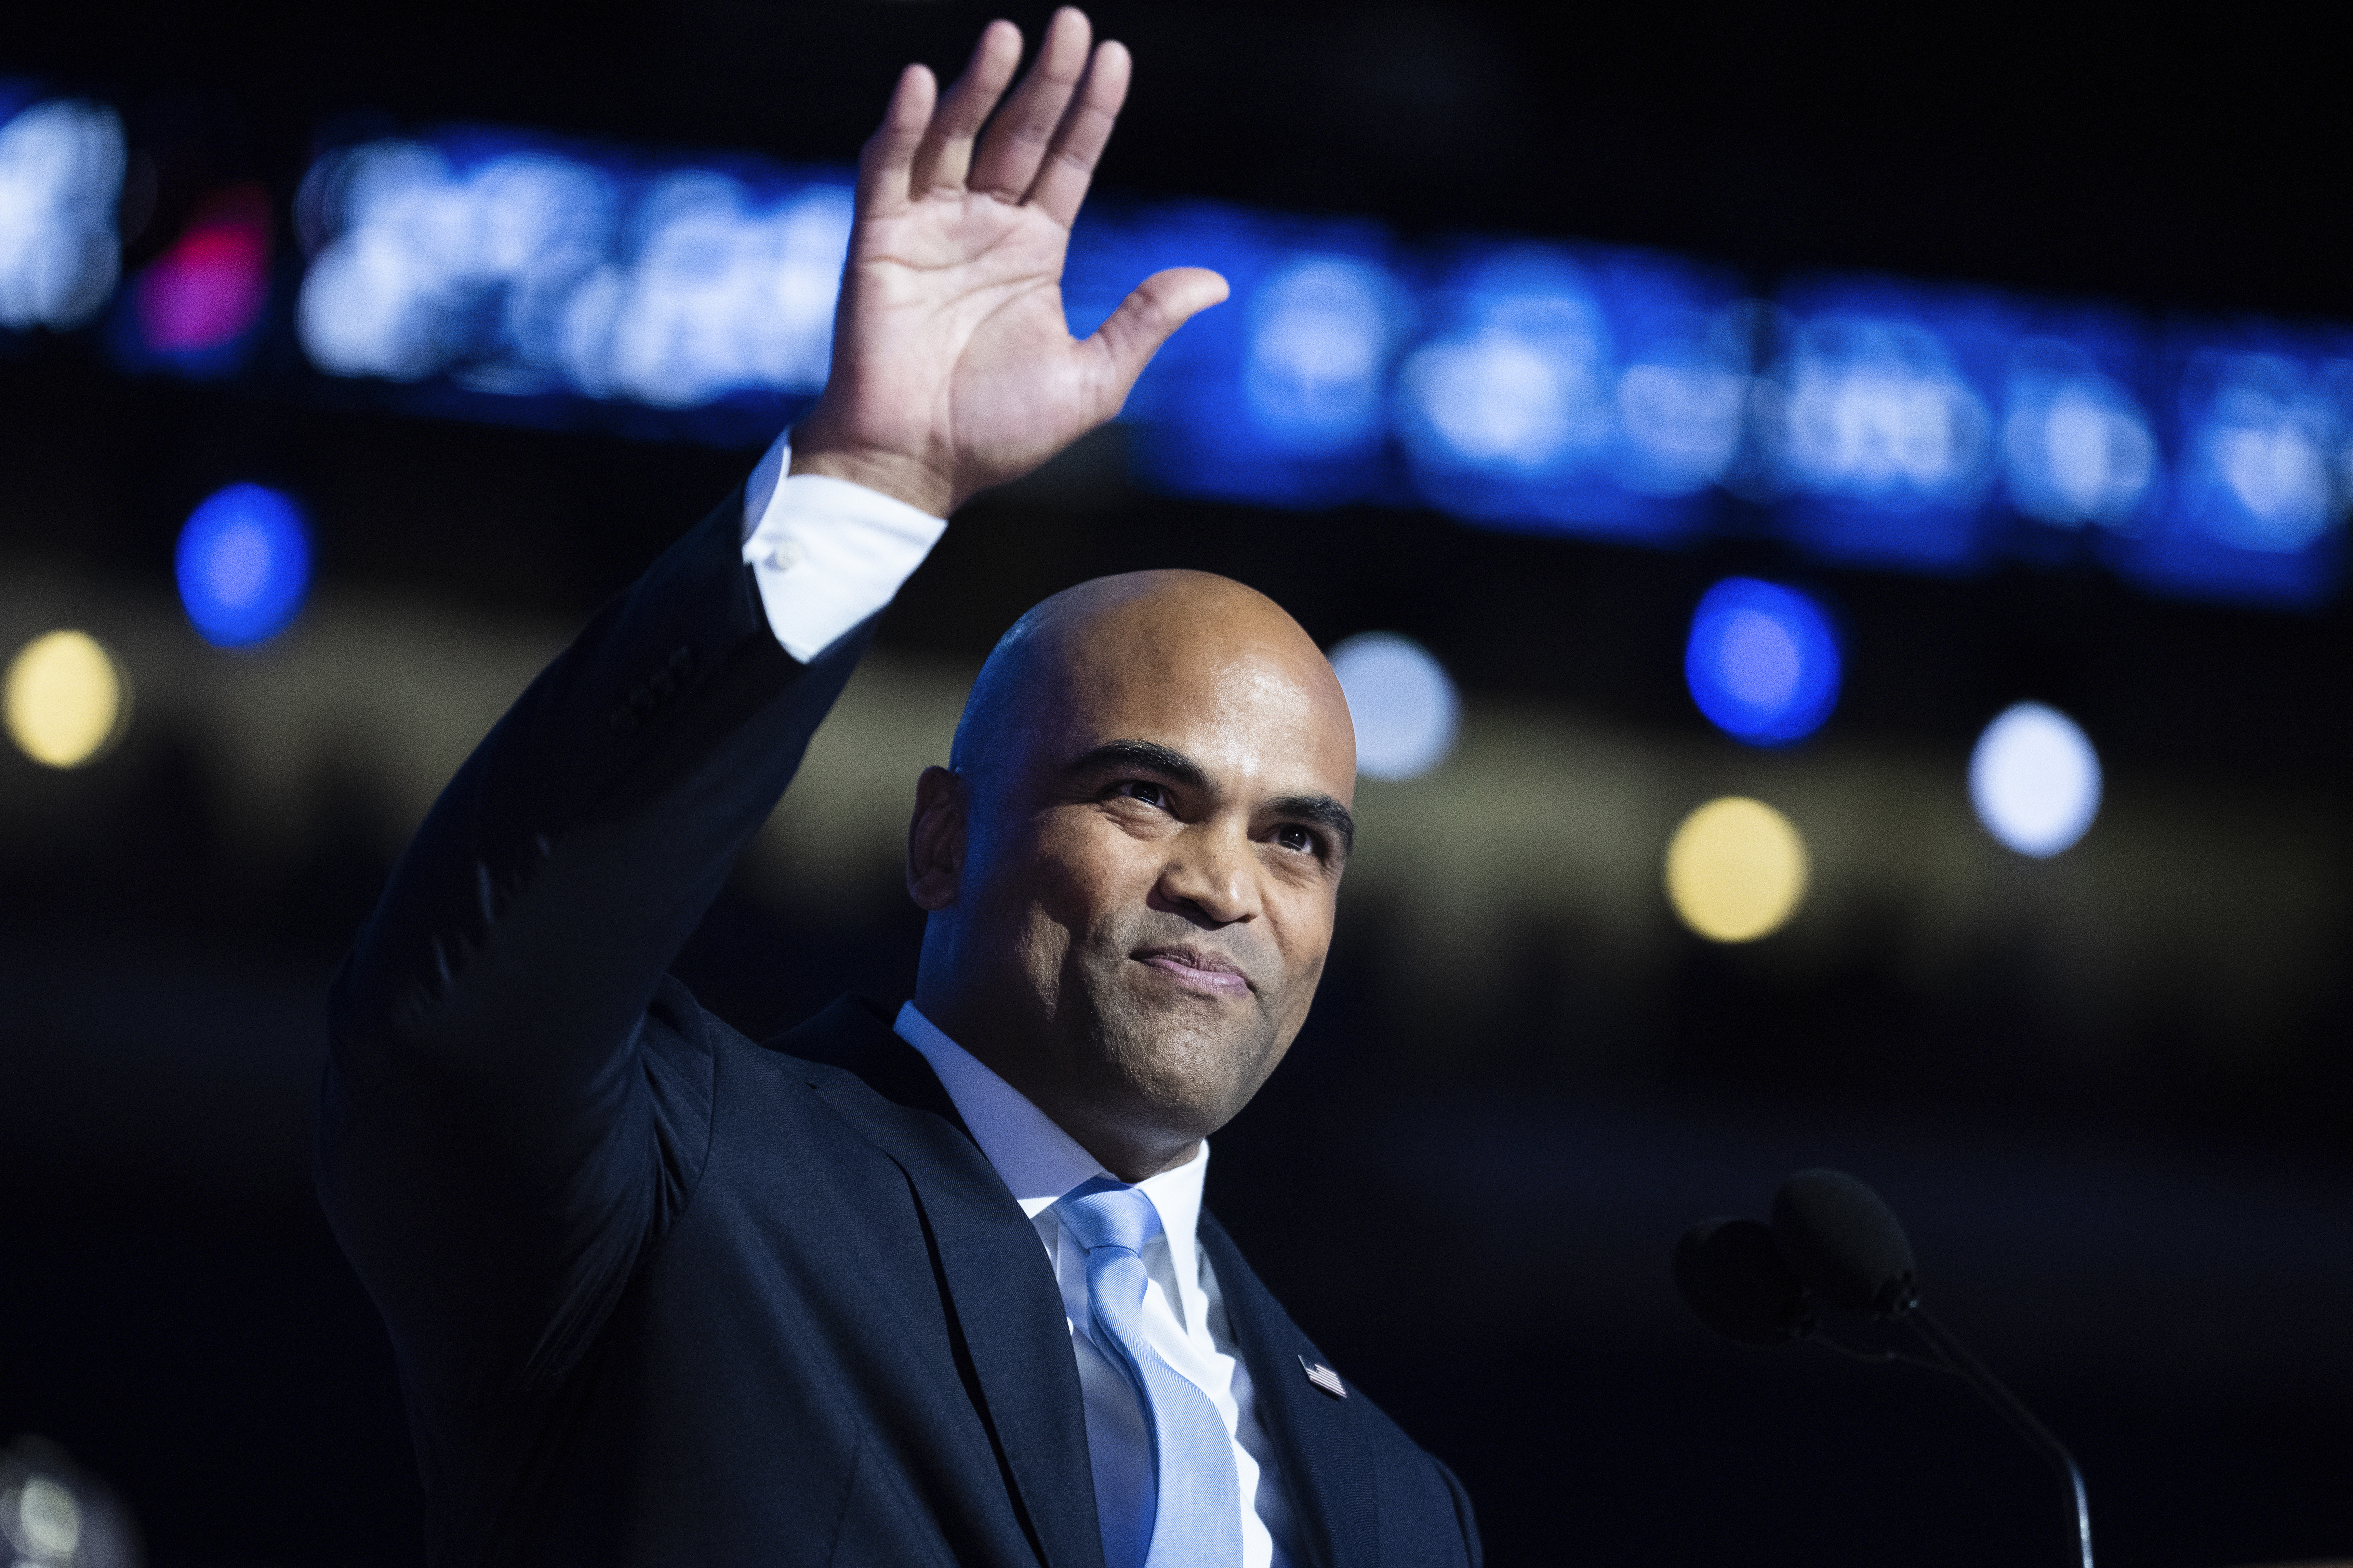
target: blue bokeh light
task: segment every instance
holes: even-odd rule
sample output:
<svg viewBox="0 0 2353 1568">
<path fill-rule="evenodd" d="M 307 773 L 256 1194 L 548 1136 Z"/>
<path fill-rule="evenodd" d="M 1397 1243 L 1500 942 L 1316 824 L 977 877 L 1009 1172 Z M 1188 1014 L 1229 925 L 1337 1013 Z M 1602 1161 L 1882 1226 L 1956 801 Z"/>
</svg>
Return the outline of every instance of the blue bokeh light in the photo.
<svg viewBox="0 0 2353 1568">
<path fill-rule="evenodd" d="M 1813 600 L 1792 589 L 1755 579 L 1734 576 L 1716 584 L 1702 599 L 1694 616 L 1684 663 L 1687 683 L 1697 707 L 1716 726 L 1751 745 L 1779 745 L 1799 739 L 1820 727 L 1835 705 L 1841 679 L 1841 657 L 1826 615 Z"/>
<path fill-rule="evenodd" d="M 299 510 L 288 497 L 259 485 L 241 482 L 214 493 L 195 508 L 182 529 L 176 551 L 175 569 L 180 595 L 190 620 L 206 640 L 218 647 L 243 647 L 265 640 L 285 628 L 300 609 L 309 586 L 311 550 Z"/>
</svg>

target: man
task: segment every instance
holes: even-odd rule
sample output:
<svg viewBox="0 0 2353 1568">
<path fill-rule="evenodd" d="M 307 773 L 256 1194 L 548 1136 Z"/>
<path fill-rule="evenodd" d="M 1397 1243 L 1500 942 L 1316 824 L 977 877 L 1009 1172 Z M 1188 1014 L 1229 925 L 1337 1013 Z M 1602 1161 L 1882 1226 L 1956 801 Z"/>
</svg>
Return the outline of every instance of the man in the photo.
<svg viewBox="0 0 2353 1568">
<path fill-rule="evenodd" d="M 929 913 L 915 999 L 892 1018 L 851 998 L 765 1047 L 709 1016 L 664 971 L 786 783 L 892 595 L 969 494 L 1027 471 L 1115 412 L 1157 345 L 1225 287 L 1198 268 L 1156 274 L 1084 342 L 1068 337 L 1057 289 L 1065 237 L 1125 91 L 1127 56 L 1064 10 L 1008 100 L 1021 40 L 998 22 L 945 96 L 911 67 L 864 153 L 831 382 L 808 418 L 535 681 L 450 784 L 398 868 L 334 987 L 319 1178 L 330 1217 L 391 1326 L 416 1432 L 435 1562 L 1106 1564 L 1110 1568 L 1478 1562 L 1471 1509 L 1452 1478 L 1327 1367 L 1199 1205 L 1208 1136 L 1248 1101 L 1300 1028 L 1321 972 L 1351 836 L 1354 733 L 1331 668 L 1287 615 L 1247 587 L 1197 573 L 1149 573 L 1083 584 L 1045 602 L 1006 636 L 974 689 L 947 767 L 923 773 L 909 837 L 908 889 Z"/>
</svg>

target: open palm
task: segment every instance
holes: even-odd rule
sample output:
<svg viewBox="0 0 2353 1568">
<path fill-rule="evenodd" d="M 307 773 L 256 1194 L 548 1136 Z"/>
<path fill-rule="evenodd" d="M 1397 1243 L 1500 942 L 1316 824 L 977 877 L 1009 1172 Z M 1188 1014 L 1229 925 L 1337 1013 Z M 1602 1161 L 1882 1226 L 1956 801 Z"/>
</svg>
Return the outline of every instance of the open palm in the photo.
<svg viewBox="0 0 2353 1568">
<path fill-rule="evenodd" d="M 829 473 L 894 495 L 943 516 L 977 490 L 1024 474 L 1118 412 L 1135 379 L 1165 340 L 1191 315 L 1226 298 L 1225 280 L 1203 268 L 1175 268 L 1146 278 L 1092 337 L 1075 341 L 1069 332 L 1059 289 L 1070 231 L 1124 97 L 1131 68 L 1125 49 L 1113 42 L 1091 49 L 1087 19 L 1067 7 L 1054 16 L 1030 72 L 991 122 L 1021 54 L 1018 30 L 1000 20 L 986 29 L 965 72 L 943 97 L 927 68 L 913 65 L 900 78 L 882 124 L 861 153 L 856 216 L 838 313 L 831 378 L 817 406 L 794 432 L 794 471 Z"/>
</svg>

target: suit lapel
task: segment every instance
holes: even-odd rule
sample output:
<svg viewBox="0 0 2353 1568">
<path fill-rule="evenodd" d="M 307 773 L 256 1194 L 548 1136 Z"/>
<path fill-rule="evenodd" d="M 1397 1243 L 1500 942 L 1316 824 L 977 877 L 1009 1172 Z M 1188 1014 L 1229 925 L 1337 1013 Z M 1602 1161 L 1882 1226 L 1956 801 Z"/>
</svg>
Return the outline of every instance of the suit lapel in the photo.
<svg viewBox="0 0 2353 1568">
<path fill-rule="evenodd" d="M 1306 1537 L 1301 1543 L 1311 1561 L 1323 1565 L 1370 1563 L 1378 1560 L 1378 1492 L 1363 1425 L 1371 1409 L 1362 1399 L 1338 1400 L 1310 1384 L 1304 1368 L 1321 1363 L 1324 1358 L 1262 1284 L 1219 1223 L 1205 1210 L 1198 1220 L 1198 1239 L 1215 1271 L 1228 1321 L 1256 1392 L 1261 1418 L 1279 1450 L 1290 1498 Z"/>
<path fill-rule="evenodd" d="M 1084 1426 L 1082 1396 L 1061 1301 L 1033 1227 L 981 1152 L 929 1064 L 859 1000 L 847 996 L 771 1046 L 784 1053 L 840 1068 L 863 1081 L 871 1095 L 837 1078 L 819 1086 L 829 1106 L 899 1165 L 911 1182 L 947 1293 L 959 1363 L 968 1367 L 1006 1469 L 1045 1562 L 1053 1568 L 1103 1568 L 1102 1545 Z"/>
</svg>

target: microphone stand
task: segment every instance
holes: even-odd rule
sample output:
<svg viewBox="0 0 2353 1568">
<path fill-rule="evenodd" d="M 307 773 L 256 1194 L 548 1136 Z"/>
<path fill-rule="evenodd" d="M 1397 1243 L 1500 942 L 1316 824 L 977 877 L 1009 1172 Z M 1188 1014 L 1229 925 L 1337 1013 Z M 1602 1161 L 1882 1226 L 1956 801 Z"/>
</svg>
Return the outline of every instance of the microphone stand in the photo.
<svg viewBox="0 0 2353 1568">
<path fill-rule="evenodd" d="M 1937 1359 L 1968 1380 L 1992 1406 L 2056 1468 L 2072 1488 L 2083 1568 L 2094 1568 L 2086 1489 L 2078 1465 L 2064 1446 L 2029 1409 L 1926 1310 L 1914 1302 L 1897 1314 Z"/>
</svg>

